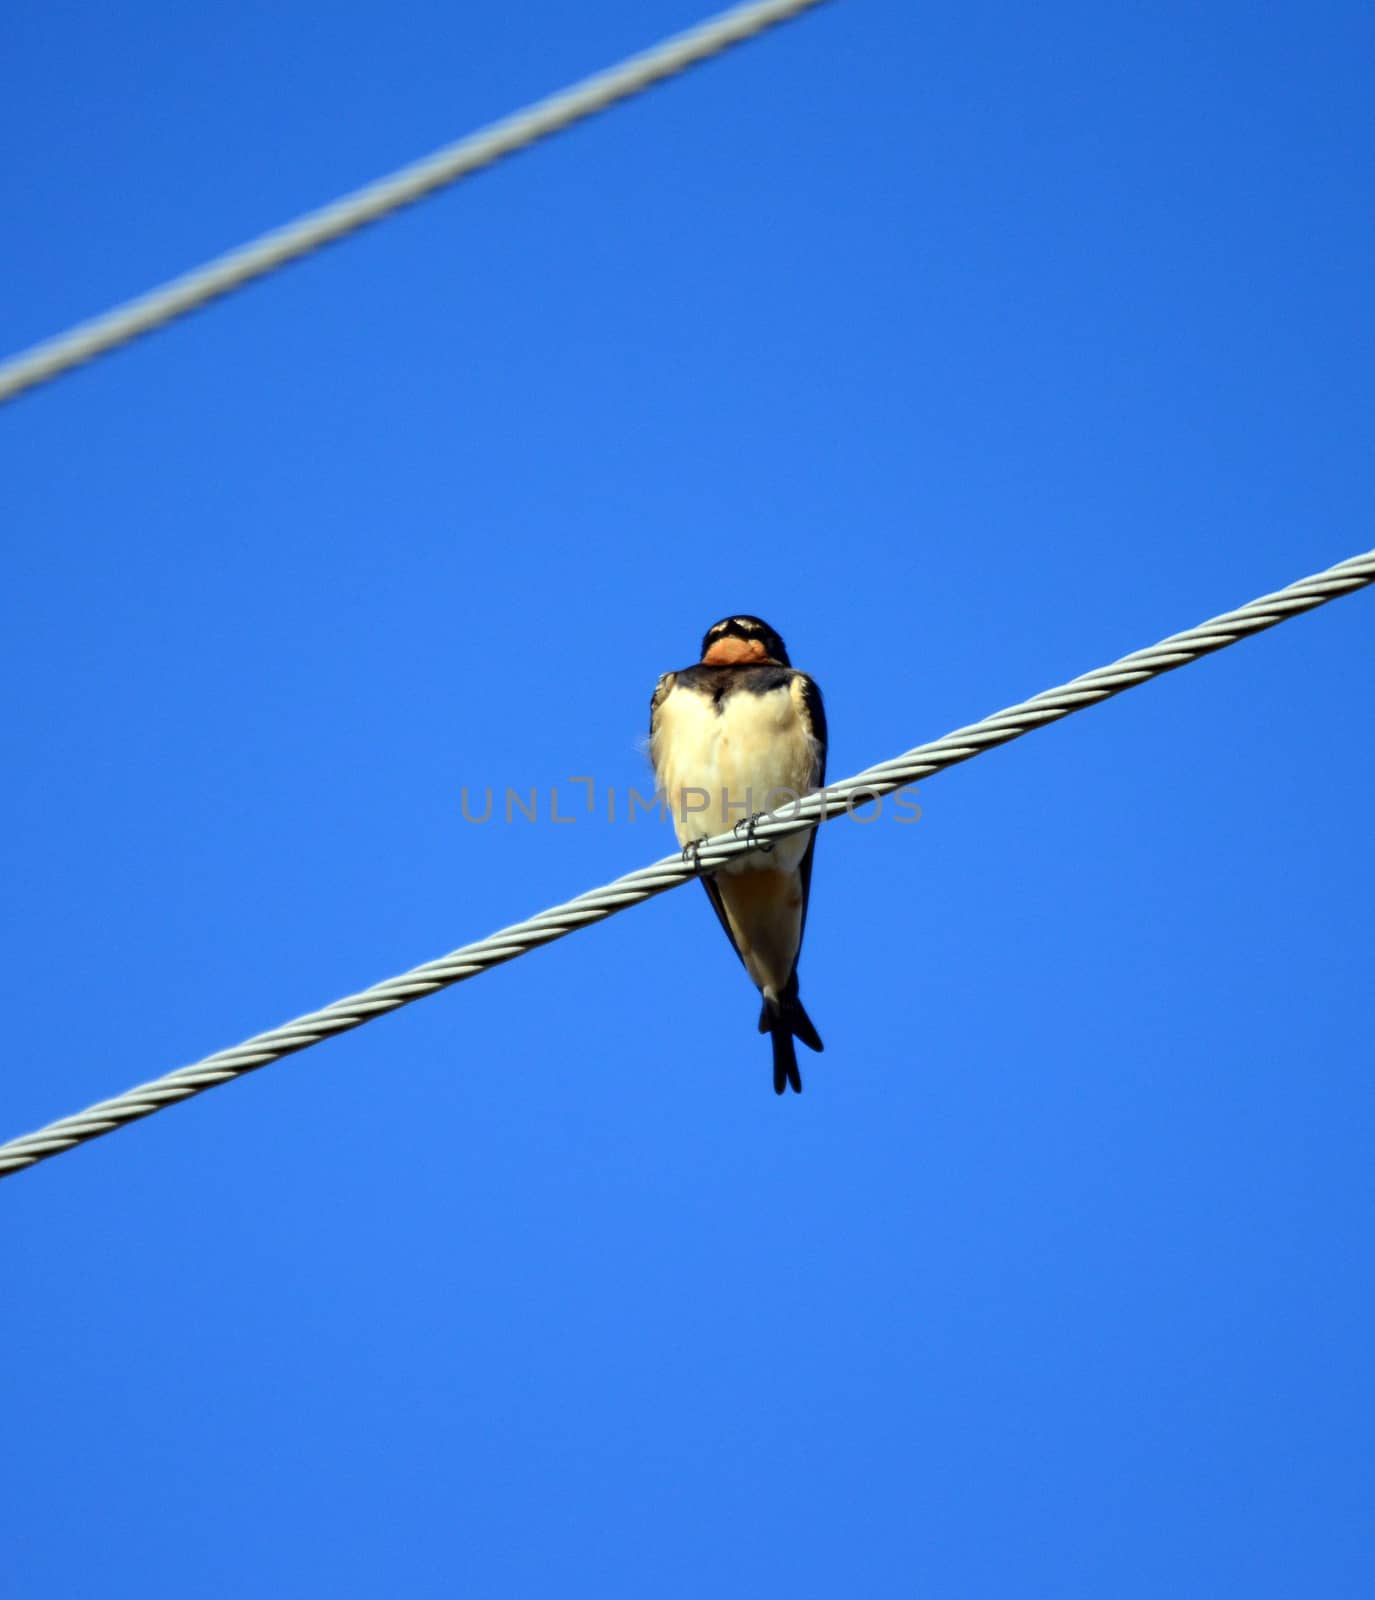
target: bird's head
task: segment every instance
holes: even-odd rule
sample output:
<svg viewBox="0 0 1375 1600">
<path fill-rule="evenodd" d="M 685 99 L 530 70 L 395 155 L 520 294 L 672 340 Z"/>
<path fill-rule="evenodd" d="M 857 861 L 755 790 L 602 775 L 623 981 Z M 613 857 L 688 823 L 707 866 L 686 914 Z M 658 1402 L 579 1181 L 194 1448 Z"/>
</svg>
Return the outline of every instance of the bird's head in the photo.
<svg viewBox="0 0 1375 1600">
<path fill-rule="evenodd" d="M 788 667 L 790 662 L 782 639 L 770 626 L 757 617 L 746 615 L 726 617 L 712 626 L 705 635 L 702 644 L 701 665 L 771 664 Z"/>
</svg>

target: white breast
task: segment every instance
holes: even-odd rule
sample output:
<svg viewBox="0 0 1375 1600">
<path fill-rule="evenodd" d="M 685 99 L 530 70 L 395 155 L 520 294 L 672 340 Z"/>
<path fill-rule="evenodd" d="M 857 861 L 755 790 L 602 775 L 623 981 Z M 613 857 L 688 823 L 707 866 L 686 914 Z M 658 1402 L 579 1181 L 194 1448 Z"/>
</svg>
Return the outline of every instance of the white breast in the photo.
<svg viewBox="0 0 1375 1600">
<path fill-rule="evenodd" d="M 658 707 L 652 747 L 658 784 L 671 813 L 680 843 L 728 831 L 749 815 L 785 806 L 814 785 L 818 772 L 817 750 L 802 715 L 799 701 L 787 683 L 760 695 L 741 688 L 726 695 L 717 707 L 710 697 L 676 685 Z M 732 861 L 725 871 L 767 867 L 786 871 L 797 864 L 805 850 L 809 834 L 778 841 L 774 853 Z"/>
</svg>

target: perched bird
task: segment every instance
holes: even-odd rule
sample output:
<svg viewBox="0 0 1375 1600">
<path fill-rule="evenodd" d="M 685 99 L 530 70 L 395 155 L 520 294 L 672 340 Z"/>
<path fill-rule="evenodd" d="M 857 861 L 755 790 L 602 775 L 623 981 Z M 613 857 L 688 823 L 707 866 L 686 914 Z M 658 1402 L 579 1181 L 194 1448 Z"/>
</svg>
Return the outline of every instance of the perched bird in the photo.
<svg viewBox="0 0 1375 1600">
<path fill-rule="evenodd" d="M 661 677 L 651 700 L 650 756 L 684 853 L 709 836 L 751 825 L 757 815 L 782 807 L 825 782 L 826 726 L 821 694 L 810 678 L 792 669 L 781 637 L 759 618 L 744 615 L 725 618 L 706 631 L 698 664 Z M 813 830 L 774 840 L 762 850 L 735 857 L 701 881 L 724 930 L 764 999 L 758 1030 L 771 1034 L 775 1093 L 802 1089 L 793 1038 L 820 1052 L 824 1046 L 799 999 L 797 965 L 808 906 L 815 837 Z"/>
</svg>

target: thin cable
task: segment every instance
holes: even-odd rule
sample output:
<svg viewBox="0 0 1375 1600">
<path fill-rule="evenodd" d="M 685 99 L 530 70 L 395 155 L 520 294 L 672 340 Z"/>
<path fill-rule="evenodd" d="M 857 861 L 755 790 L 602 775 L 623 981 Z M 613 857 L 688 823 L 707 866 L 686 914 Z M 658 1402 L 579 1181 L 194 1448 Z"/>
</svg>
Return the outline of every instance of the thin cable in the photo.
<svg viewBox="0 0 1375 1600">
<path fill-rule="evenodd" d="M 818 0 L 763 0 L 738 6 L 479 131 L 290 224 L 269 233 L 55 338 L 42 342 L 0 364 L 0 403 L 109 351 L 489 165 L 822 3 Z"/>
<path fill-rule="evenodd" d="M 754 847 L 749 840 L 726 834 L 704 842 L 694 864 L 674 854 L 421 966 L 31 1133 L 0 1146 L 0 1178 L 187 1098 L 462 981 L 670 889 Z M 1350 592 L 1375 583 L 1374 549 L 1004 710 L 785 807 L 757 825 L 754 837 L 766 840 L 796 832 L 878 796 L 938 772 Z"/>
</svg>

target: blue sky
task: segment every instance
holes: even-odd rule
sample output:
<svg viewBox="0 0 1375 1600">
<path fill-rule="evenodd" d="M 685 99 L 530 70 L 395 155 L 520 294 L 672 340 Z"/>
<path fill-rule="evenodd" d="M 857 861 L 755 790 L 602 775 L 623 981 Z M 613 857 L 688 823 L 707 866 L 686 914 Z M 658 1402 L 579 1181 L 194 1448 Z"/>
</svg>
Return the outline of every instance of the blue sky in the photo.
<svg viewBox="0 0 1375 1600">
<path fill-rule="evenodd" d="M 1372 603 L 1359 595 L 925 784 L 919 825 L 835 823 L 820 836 L 802 989 L 826 1044 L 799 1099 L 775 1100 L 753 992 L 693 887 L 0 1185 L 5 1284 L 0 1535 L 15 1596 L 327 1594 L 1367 1596 L 1375 1583 L 1370 991 Z M 665 852 L 672 839 L 652 821 L 469 825 L 461 786 L 642 783 L 648 694 L 721 614 L 760 612 L 825 689 L 840 776 L 1369 546 L 1375 351 L 1370 8 L 837 3 L 9 408 L 1 416 L 5 1070 L 0 1135 L 14 1135 L 459 944 Z M 100 7 L 81 1 L 7 16 L 0 348 L 17 350 L 701 17 L 683 0 L 504 6 Z"/>
</svg>

